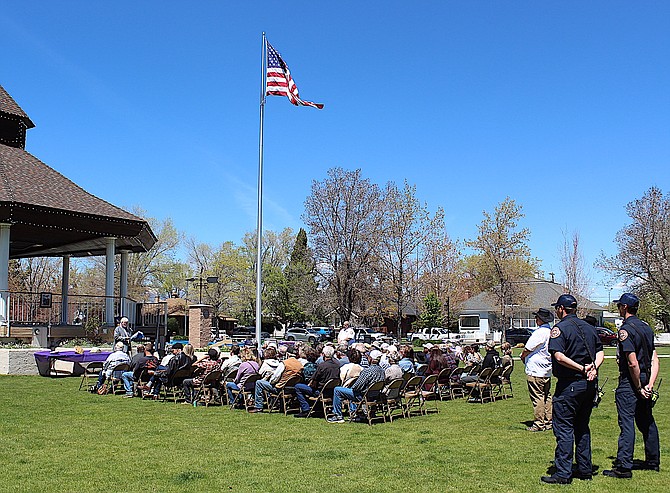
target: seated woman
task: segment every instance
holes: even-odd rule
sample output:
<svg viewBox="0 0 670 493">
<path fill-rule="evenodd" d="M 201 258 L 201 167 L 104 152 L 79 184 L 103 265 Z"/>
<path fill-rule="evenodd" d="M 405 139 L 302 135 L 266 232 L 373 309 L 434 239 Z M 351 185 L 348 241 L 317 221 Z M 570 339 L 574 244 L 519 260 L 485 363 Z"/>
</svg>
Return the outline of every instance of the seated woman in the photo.
<svg viewBox="0 0 670 493">
<path fill-rule="evenodd" d="M 504 367 L 512 365 L 513 367 L 514 363 L 512 352 L 512 345 L 508 342 L 506 342 L 501 345 L 501 352 L 502 356 L 501 356 L 503 368 Z"/>
<path fill-rule="evenodd" d="M 342 385 L 346 386 L 348 381 L 354 378 L 358 377 L 362 370 L 362 366 L 360 365 L 361 359 L 361 355 L 359 351 L 352 347 L 348 351 L 347 355 L 349 362 L 345 364 L 340 367 L 340 378 Z"/>
<path fill-rule="evenodd" d="M 190 344 L 186 344 L 183 348 L 183 353 L 191 360 L 191 364 L 195 363 L 197 360 L 197 356 L 195 355 L 195 351 L 194 346 Z"/>
<path fill-rule="evenodd" d="M 415 373 L 414 352 L 412 347 L 406 344 L 400 345 L 400 354 L 401 358 L 398 363 L 403 372 L 408 373 Z"/>
<path fill-rule="evenodd" d="M 256 360 L 252 351 L 248 348 L 243 348 L 240 352 L 240 358 L 242 362 L 238 370 L 234 382 L 226 382 L 226 390 L 228 398 L 228 403 L 232 403 L 235 398 L 232 391 L 239 391 L 242 387 L 246 391 L 253 392 L 254 388 L 254 385 L 246 386 L 246 381 L 250 376 L 259 372 L 260 366 Z"/>
</svg>

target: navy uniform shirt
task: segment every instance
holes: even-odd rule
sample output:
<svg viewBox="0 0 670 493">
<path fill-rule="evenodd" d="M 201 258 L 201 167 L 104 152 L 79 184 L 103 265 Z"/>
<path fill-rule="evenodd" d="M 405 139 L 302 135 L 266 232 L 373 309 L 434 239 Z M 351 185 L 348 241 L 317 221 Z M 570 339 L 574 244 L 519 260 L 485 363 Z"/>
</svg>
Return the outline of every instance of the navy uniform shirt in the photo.
<svg viewBox="0 0 670 493">
<path fill-rule="evenodd" d="M 654 349 L 654 337 L 652 329 L 644 322 L 634 315 L 632 315 L 625 319 L 621 327 L 618 332 L 619 348 L 619 371 L 622 378 L 630 378 L 628 363 L 626 353 L 634 352 L 636 354 L 641 374 L 645 374 L 649 375 L 651 371 L 651 359 Z M 646 339 L 646 345 L 643 339 Z M 647 355 L 647 347 L 649 352 Z"/>
<path fill-rule="evenodd" d="M 574 314 L 568 314 L 552 328 L 548 349 L 552 356 L 552 373 L 556 378 L 574 380 L 587 378 L 582 371 L 570 369 L 562 365 L 555 360 L 555 353 L 559 352 L 581 365 L 591 364 L 597 353 L 604 349 L 594 327 L 580 319 Z M 583 331 L 583 338 L 578 327 Z"/>
</svg>

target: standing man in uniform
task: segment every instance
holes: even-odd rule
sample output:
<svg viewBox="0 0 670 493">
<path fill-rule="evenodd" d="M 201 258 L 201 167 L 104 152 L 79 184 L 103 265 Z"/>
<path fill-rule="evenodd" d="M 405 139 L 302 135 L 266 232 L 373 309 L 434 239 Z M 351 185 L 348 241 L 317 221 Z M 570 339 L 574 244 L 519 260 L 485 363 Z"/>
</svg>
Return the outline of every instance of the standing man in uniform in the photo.
<svg viewBox="0 0 670 493">
<path fill-rule="evenodd" d="M 542 476 L 540 481 L 550 484 L 569 484 L 573 479 L 588 480 L 592 479 L 591 441 L 589 423 L 594 401 L 597 391 L 597 371 L 603 361 L 604 355 L 602 344 L 594 327 L 580 319 L 576 316 L 577 300 L 571 294 L 562 294 L 553 305 L 560 320 L 550 332 L 549 351 L 552 357 L 552 371 L 557 380 L 553 401 L 553 431 L 557 441 L 554 461 L 556 472 L 550 476 Z M 572 473 L 573 447 L 578 470 Z"/>
<path fill-rule="evenodd" d="M 639 306 L 639 299 L 633 294 L 625 293 L 616 302 L 620 316 L 624 317 L 624 321 L 618 333 L 619 347 L 619 384 L 616 390 L 615 399 L 618 415 L 618 422 L 620 429 L 617 456 L 612 469 L 603 471 L 603 475 L 616 478 L 632 478 L 632 468 L 659 471 L 660 459 L 659 434 L 652 412 L 651 394 L 659 371 L 659 361 L 654 345 L 653 330 L 636 316 Z M 635 423 L 642 434 L 645 446 L 645 461 L 634 468 L 633 459 L 635 436 Z"/>
<path fill-rule="evenodd" d="M 552 430 L 552 400 L 550 391 L 551 387 L 552 361 L 548 348 L 551 329 L 550 324 L 554 321 L 554 316 L 547 308 L 540 308 L 534 314 L 537 327 L 528 340 L 520 356 L 525 365 L 525 372 L 527 376 L 527 385 L 534 413 L 534 424 L 526 429 L 532 432 Z"/>
</svg>

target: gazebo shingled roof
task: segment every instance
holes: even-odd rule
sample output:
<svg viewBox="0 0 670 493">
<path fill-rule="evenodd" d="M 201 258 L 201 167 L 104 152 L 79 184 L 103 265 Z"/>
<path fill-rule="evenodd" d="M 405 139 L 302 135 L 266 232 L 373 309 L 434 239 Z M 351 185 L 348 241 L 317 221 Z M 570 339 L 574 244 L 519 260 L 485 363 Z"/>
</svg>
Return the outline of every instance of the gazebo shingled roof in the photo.
<svg viewBox="0 0 670 493">
<path fill-rule="evenodd" d="M 116 251 L 146 252 L 156 243 L 156 237 L 146 221 L 115 206 L 89 193 L 29 153 L 25 151 L 25 129 L 35 126 L 25 113 L 0 85 L 0 115 L 5 126 L 0 126 L 0 223 L 11 223 L 10 258 L 71 255 L 76 256 L 105 255 L 106 237 L 116 237 Z"/>
</svg>

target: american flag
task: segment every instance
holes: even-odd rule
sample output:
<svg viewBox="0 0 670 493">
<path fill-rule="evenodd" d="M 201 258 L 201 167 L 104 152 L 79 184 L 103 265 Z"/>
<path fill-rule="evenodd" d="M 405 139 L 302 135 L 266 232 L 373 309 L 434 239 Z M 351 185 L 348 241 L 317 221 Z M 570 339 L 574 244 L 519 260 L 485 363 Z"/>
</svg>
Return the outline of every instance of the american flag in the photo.
<svg viewBox="0 0 670 493">
<path fill-rule="evenodd" d="M 279 54 L 267 41 L 267 62 L 266 85 L 266 95 L 286 96 L 293 105 L 300 106 L 309 106 L 322 109 L 325 105 L 301 100 L 298 93 L 298 89 L 291 75 L 288 67 Z"/>
</svg>

